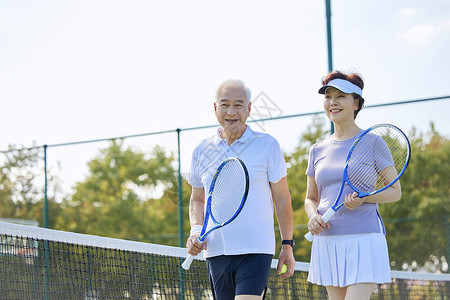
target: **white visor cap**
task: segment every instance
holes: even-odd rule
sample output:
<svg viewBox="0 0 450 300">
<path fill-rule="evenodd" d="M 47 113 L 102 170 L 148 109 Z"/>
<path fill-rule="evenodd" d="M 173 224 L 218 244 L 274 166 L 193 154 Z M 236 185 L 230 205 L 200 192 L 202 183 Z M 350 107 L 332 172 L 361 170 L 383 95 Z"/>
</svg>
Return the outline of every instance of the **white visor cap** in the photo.
<svg viewBox="0 0 450 300">
<path fill-rule="evenodd" d="M 346 80 L 342 79 L 332 79 L 328 84 L 321 87 L 318 92 L 320 94 L 325 94 L 326 90 L 330 87 L 333 87 L 345 93 L 355 93 L 362 97 L 362 89 L 356 85 Z"/>
</svg>

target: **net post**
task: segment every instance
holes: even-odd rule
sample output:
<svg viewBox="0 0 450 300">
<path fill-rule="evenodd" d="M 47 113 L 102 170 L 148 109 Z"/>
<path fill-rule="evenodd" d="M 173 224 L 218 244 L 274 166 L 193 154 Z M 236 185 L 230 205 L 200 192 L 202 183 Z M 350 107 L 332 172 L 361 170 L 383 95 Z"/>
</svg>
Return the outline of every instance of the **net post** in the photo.
<svg viewBox="0 0 450 300">
<path fill-rule="evenodd" d="M 50 281 L 49 283 L 50 267 L 50 260 L 49 245 L 49 241 L 45 240 L 43 241 L 44 251 L 44 279 L 43 277 L 44 283 L 44 299 L 47 300 L 49 299 L 49 287 Z"/>
</svg>

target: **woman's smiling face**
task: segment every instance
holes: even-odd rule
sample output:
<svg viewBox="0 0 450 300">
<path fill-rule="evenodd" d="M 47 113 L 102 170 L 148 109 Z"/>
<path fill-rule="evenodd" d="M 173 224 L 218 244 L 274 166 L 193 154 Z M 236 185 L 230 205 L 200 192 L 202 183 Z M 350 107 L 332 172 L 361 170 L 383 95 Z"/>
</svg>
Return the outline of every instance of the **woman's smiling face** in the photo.
<svg viewBox="0 0 450 300">
<path fill-rule="evenodd" d="M 354 120 L 354 116 L 355 112 L 358 108 L 358 99 L 354 98 L 353 94 L 343 92 L 333 87 L 329 87 L 325 93 L 323 105 L 325 112 L 327 116 L 332 122 L 336 123 L 348 121 L 349 119 Z"/>
</svg>

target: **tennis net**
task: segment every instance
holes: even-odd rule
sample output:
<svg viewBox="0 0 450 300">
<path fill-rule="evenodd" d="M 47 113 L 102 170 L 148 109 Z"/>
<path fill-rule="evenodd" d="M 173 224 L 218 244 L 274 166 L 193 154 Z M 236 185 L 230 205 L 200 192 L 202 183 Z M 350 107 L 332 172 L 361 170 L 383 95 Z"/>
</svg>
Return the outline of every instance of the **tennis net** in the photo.
<svg viewBox="0 0 450 300">
<path fill-rule="evenodd" d="M 8 223 L 0 222 L 0 291 L 1 299 L 212 299 L 205 261 L 195 259 L 189 271 L 184 271 L 180 266 L 186 255 L 186 249 L 145 243 L 66 232 Z M 393 283 L 385 285 L 379 285 L 371 299 L 450 299 L 450 275 L 392 271 Z M 327 299 L 326 288 L 306 283 L 308 263 L 297 262 L 295 275 L 288 279 L 281 279 L 275 272 L 277 261 L 273 259 L 266 299 Z"/>
</svg>

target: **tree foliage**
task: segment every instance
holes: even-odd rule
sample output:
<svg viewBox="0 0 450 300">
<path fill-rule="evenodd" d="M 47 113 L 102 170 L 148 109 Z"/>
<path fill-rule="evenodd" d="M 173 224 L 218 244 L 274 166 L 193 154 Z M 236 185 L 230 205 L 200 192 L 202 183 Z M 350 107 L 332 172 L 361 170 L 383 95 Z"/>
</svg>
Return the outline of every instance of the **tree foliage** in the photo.
<svg viewBox="0 0 450 300">
<path fill-rule="evenodd" d="M 172 155 L 167 155 L 162 148 L 156 146 L 151 154 L 147 154 L 128 148 L 124 148 L 123 141 L 113 141 L 108 148 L 102 150 L 96 158 L 89 162 L 89 174 L 84 181 L 76 183 L 74 195 L 63 202 L 64 210 L 57 223 L 59 228 L 72 231 L 142 241 L 149 241 L 154 240 L 154 236 L 168 232 L 177 233 L 178 203 L 176 172 L 173 165 L 174 159 Z"/>
<path fill-rule="evenodd" d="M 294 214 L 294 223 L 297 230 L 295 232 L 297 245 L 295 250 L 296 260 L 301 259 L 305 261 L 309 260 L 310 250 L 310 243 L 303 238 L 303 235 L 306 234 L 306 226 L 308 219 L 304 211 L 303 207 L 306 194 L 306 177 L 305 173 L 308 163 L 309 151 L 312 145 L 318 141 L 323 139 L 328 133 L 325 128 L 325 123 L 323 118 L 319 117 L 314 117 L 312 123 L 307 128 L 305 132 L 299 139 L 298 145 L 291 154 L 285 154 L 285 158 L 288 168 L 287 174 L 289 190 L 291 195 Z"/>
<path fill-rule="evenodd" d="M 43 224 L 44 192 L 44 178 L 43 164 L 44 160 L 42 148 L 34 147 L 19 150 L 13 145 L 9 145 L 8 150 L 4 153 L 3 158 L 0 164 L 0 217 L 5 218 L 40 221 L 41 226 Z M 52 217 L 58 213 L 59 206 L 55 204 L 55 195 L 59 190 L 58 180 L 52 172 L 48 172 L 48 207 Z M 54 221 L 51 216 L 50 221 Z"/>
<path fill-rule="evenodd" d="M 431 123 L 430 131 L 424 134 L 413 129 L 409 135 L 412 153 L 410 163 L 405 173 L 400 180 L 402 187 L 402 199 L 398 202 L 382 205 L 380 211 L 385 220 L 388 231 L 387 237 L 390 249 L 392 263 L 396 269 L 416 269 L 423 268 L 427 271 L 434 271 L 439 268 L 442 272 L 448 270 L 447 264 L 450 257 L 450 188 L 449 184 L 450 172 L 450 140 L 440 135 Z"/>
</svg>

